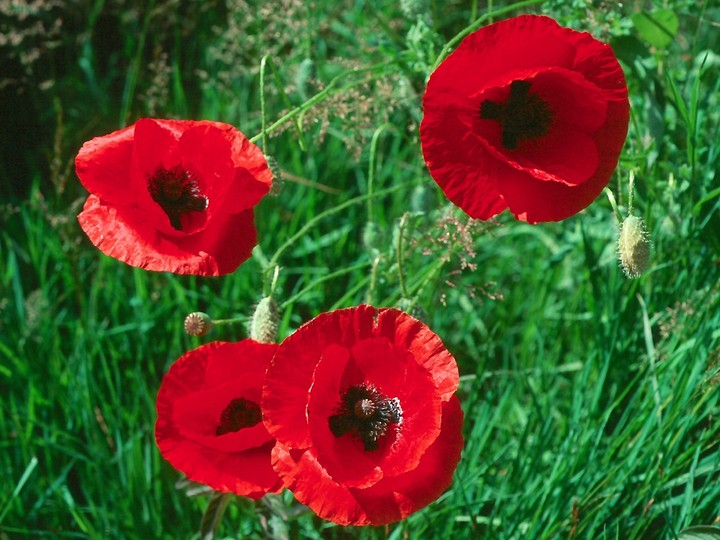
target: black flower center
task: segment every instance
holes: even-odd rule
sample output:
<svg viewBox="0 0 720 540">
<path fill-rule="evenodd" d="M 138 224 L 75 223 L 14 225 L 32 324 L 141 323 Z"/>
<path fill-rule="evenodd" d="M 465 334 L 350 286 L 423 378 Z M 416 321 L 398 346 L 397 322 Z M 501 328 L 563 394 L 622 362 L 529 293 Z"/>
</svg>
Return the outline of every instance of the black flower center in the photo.
<svg viewBox="0 0 720 540">
<path fill-rule="evenodd" d="M 511 83 L 509 98 L 504 104 L 488 100 L 483 101 L 480 108 L 480 118 L 500 121 L 502 133 L 502 145 L 507 149 L 515 149 L 519 141 L 524 140 L 538 139 L 546 135 L 553 120 L 554 115 L 547 102 L 535 94 L 529 94 L 531 83 L 526 81 L 518 80 Z"/>
<path fill-rule="evenodd" d="M 207 197 L 201 194 L 197 181 L 191 172 L 178 167 L 168 170 L 161 166 L 148 181 L 148 189 L 152 198 L 166 213 L 172 226 L 177 230 L 182 230 L 181 216 L 191 211 L 200 212 L 206 210 L 208 202 Z"/>
<path fill-rule="evenodd" d="M 335 414 L 329 417 L 328 422 L 331 431 L 336 438 L 351 433 L 362 441 L 366 451 L 378 449 L 378 440 L 387 433 L 388 425 L 401 423 L 402 412 L 398 398 L 388 398 L 373 386 L 368 384 L 361 384 L 348 387 L 341 395 Z"/>
<path fill-rule="evenodd" d="M 242 398 L 238 398 L 231 401 L 221 413 L 220 425 L 217 427 L 216 434 L 219 436 L 227 433 L 239 431 L 240 429 L 253 426 L 257 424 L 261 421 L 261 411 L 260 407 L 257 403 Z"/>
</svg>

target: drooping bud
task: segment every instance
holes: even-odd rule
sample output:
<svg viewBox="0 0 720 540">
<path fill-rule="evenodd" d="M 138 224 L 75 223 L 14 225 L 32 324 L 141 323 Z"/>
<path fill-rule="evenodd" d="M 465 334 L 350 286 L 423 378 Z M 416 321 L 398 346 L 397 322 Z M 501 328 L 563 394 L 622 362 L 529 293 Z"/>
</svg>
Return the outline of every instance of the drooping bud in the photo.
<svg viewBox="0 0 720 540">
<path fill-rule="evenodd" d="M 428 313 L 418 304 L 412 300 L 408 298 L 400 298 L 396 305 L 397 309 L 398 309 L 417 319 L 421 321 L 425 321 L 429 318 Z"/>
<path fill-rule="evenodd" d="M 410 200 L 410 207 L 413 212 L 422 213 L 426 213 L 433 209 L 437 200 L 432 190 L 422 183 L 421 185 L 416 186 L 412 192 Z"/>
<path fill-rule="evenodd" d="M 368 221 L 365 226 L 362 232 L 362 241 L 364 246 L 373 257 L 377 255 L 380 251 L 382 246 L 382 230 L 376 222 L 372 221 Z"/>
<path fill-rule="evenodd" d="M 315 64 L 311 58 L 305 58 L 299 65 L 295 75 L 295 84 L 298 92 L 303 101 L 306 101 L 313 92 L 311 85 L 316 76 L 316 69 Z"/>
<path fill-rule="evenodd" d="M 618 253 L 620 262 L 627 277 L 632 278 L 637 278 L 646 271 L 649 266 L 650 258 L 650 243 L 644 222 L 640 217 L 630 215 L 626 218 L 621 225 L 618 241 Z"/>
<path fill-rule="evenodd" d="M 429 6 L 427 0 L 400 0 L 400 8 L 404 16 L 411 20 L 429 13 Z"/>
<path fill-rule="evenodd" d="M 184 323 L 184 330 L 188 335 L 195 336 L 203 336 L 209 333 L 215 325 L 209 315 L 203 312 L 193 312 L 186 316 Z"/>
<path fill-rule="evenodd" d="M 274 343 L 276 340 L 279 321 L 279 307 L 276 301 L 269 297 L 264 297 L 258 304 L 253 315 L 250 328 L 250 336 L 253 340 L 264 343 Z"/>
<path fill-rule="evenodd" d="M 265 159 L 272 174 L 272 186 L 269 195 L 276 196 L 280 193 L 284 179 L 282 173 L 282 171 L 277 160 L 274 156 L 265 155 Z"/>
</svg>

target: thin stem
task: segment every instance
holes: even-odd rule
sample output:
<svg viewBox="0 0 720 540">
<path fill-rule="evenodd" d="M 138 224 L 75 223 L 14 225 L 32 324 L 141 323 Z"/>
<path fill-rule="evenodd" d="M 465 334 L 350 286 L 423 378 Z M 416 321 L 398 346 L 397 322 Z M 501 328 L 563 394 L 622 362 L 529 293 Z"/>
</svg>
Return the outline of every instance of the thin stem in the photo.
<svg viewBox="0 0 720 540">
<path fill-rule="evenodd" d="M 289 110 L 293 105 L 285 90 L 281 77 L 274 63 L 270 58 L 268 64 L 273 75 L 275 86 L 285 105 Z M 297 141 L 300 149 L 304 151 L 306 149 L 300 121 L 296 118 L 293 123 L 297 137 Z M 266 126 L 263 126 L 263 131 L 262 135 L 266 135 L 267 131 Z"/>
<path fill-rule="evenodd" d="M 376 257 L 373 261 L 370 277 L 370 281 L 367 292 L 366 297 L 366 303 L 373 306 L 375 288 L 377 284 L 377 277 L 378 273 L 379 265 L 383 257 L 382 253 Z"/>
<path fill-rule="evenodd" d="M 325 282 L 341 276 L 359 269 L 365 268 L 368 264 L 368 261 L 363 262 L 350 267 L 344 268 L 323 276 L 317 279 L 305 287 L 290 298 L 281 304 L 281 309 L 286 310 L 289 306 L 293 304 L 302 296 L 315 287 Z"/>
<path fill-rule="evenodd" d="M 261 108 L 262 148 L 263 152 L 267 155 L 268 151 L 267 138 L 267 116 L 266 111 L 265 88 L 265 71 L 268 55 L 264 55 L 261 60 L 260 67 L 260 104 Z"/>
<path fill-rule="evenodd" d="M 373 200 L 372 198 L 374 185 L 376 158 L 377 160 L 377 149 L 380 135 L 386 130 L 393 129 L 393 125 L 386 123 L 378 127 L 375 131 L 372 137 L 370 147 L 368 178 L 368 194 L 370 198 L 367 201 L 367 207 L 368 221 L 373 222 Z"/>
<path fill-rule="evenodd" d="M 398 227 L 397 249 L 396 249 L 398 269 L 398 276 L 401 293 L 403 298 L 408 298 L 409 296 L 405 280 L 403 265 L 403 255 L 405 227 L 409 218 L 409 213 L 405 212 L 401 218 Z"/>
<path fill-rule="evenodd" d="M 632 169 L 629 174 L 629 178 L 628 191 L 629 189 L 628 198 L 628 215 L 632 214 L 633 206 L 634 184 L 635 175 Z"/>
<path fill-rule="evenodd" d="M 262 137 L 264 133 L 270 133 L 282 125 L 289 120 L 327 98 L 332 94 L 339 82 L 348 77 L 374 71 L 387 66 L 399 63 L 402 59 L 400 57 L 370 66 L 366 68 L 353 69 L 342 73 L 333 78 L 324 89 L 319 92 L 302 104 L 289 111 L 268 127 L 261 133 L 251 138 L 250 141 L 255 143 Z M 338 91 L 340 92 L 363 83 L 366 79 L 361 79 L 341 87 Z"/>
<path fill-rule="evenodd" d="M 324 219 L 340 212 L 353 205 L 364 202 L 371 196 L 368 194 L 364 194 L 348 200 L 317 215 L 310 220 L 294 234 L 287 239 L 275 252 L 268 263 L 266 271 L 276 266 L 281 255 L 318 223 Z M 399 190 L 406 189 L 410 186 L 410 183 L 404 183 L 375 192 L 373 196 L 383 196 Z"/>
<path fill-rule="evenodd" d="M 623 219 L 622 215 L 619 210 L 615 197 L 613 193 L 607 186 L 604 190 L 608 198 L 618 223 L 622 223 Z"/>
</svg>

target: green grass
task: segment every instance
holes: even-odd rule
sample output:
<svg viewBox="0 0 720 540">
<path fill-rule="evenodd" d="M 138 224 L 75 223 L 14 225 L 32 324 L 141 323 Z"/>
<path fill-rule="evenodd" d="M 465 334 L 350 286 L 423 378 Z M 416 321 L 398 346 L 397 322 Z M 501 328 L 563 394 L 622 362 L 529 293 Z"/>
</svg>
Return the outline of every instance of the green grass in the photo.
<svg viewBox="0 0 720 540">
<path fill-rule="evenodd" d="M 622 7 L 610 2 L 526 2 L 523 8 L 494 1 L 494 10 L 513 9 L 489 18 L 485 2 L 429 2 L 433 17 L 422 24 L 405 18 L 393 2 L 320 2 L 310 11 L 300 2 L 284 2 L 270 14 L 254 1 L 241 10 L 217 1 L 206 8 L 128 2 L 80 2 L 70 13 L 56 7 L 32 12 L 30 21 L 64 15 L 59 44 L 30 63 L 4 48 L 0 51 L 22 76 L 2 92 L 33 109 L 39 127 L 33 148 L 8 139 L 0 170 L 4 199 L 0 219 L 0 538 L 196 538 L 208 495 L 187 496 L 178 473 L 160 457 L 153 438 L 155 397 L 164 372 L 183 352 L 208 340 L 245 338 L 245 325 L 219 327 L 203 339 L 182 334 L 184 315 L 200 309 L 217 318 L 247 318 L 268 285 L 267 261 L 281 264 L 276 298 L 283 306 L 281 338 L 320 312 L 372 300 L 377 305 L 397 305 L 405 288 L 414 302 L 412 309 L 438 333 L 460 364 L 466 445 L 452 486 L 439 500 L 400 523 L 380 528 L 344 528 L 320 521 L 286 495 L 259 502 L 233 499 L 217 532 L 218 538 L 670 538 L 690 525 L 709 525 L 720 519 L 720 201 L 716 173 L 719 156 L 720 37 L 712 22 L 720 17 L 716 3 L 673 0 L 665 4 L 678 18 L 680 28 L 666 47 L 653 48 L 631 17 L 651 3 Z M 561 223 L 526 225 L 503 214 L 491 224 L 471 224 L 448 204 L 424 167 L 417 134 L 425 79 L 447 43 L 467 29 L 520 12 L 543 12 L 613 44 L 628 77 L 632 108 L 632 126 L 611 188 L 622 212 L 627 214 L 629 174 L 635 173 L 634 213 L 646 220 L 653 245 L 651 270 L 637 280 L 626 279 L 615 258 L 617 224 L 607 197 L 601 196 L 585 211 Z M 260 62 L 266 54 L 271 62 L 265 72 L 266 125 L 291 116 L 268 134 L 266 150 L 288 174 L 278 195 L 266 198 L 256 210 L 260 249 L 234 275 L 213 279 L 142 272 L 100 254 L 87 240 L 74 219 L 86 194 L 73 174 L 72 159 L 84 140 L 134 122 L 140 116 L 211 118 L 232 123 L 252 137 L 261 131 Z M 403 221 L 403 253 L 398 266 L 398 228 L 414 190 L 423 201 Z M 472 243 L 443 243 L 438 238 L 457 227 L 472 229 Z M 371 249 L 362 242 L 369 211 L 380 232 Z M 29 51 L 40 46 L 30 34 L 21 44 Z M 18 30 L 30 25 L 13 14 Z M 296 177 L 328 186 L 321 190 Z M 382 255 L 372 276 L 374 256 Z"/>
</svg>

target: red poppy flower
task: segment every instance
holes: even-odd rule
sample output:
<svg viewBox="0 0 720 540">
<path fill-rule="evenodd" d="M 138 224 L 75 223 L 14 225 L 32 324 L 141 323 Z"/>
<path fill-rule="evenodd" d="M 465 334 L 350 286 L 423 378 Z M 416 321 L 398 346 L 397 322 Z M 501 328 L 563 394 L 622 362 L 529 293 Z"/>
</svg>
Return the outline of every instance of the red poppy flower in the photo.
<svg viewBox="0 0 720 540">
<path fill-rule="evenodd" d="M 81 226 L 93 243 L 103 252 L 130 265 L 150 270 L 167 271 L 179 274 L 218 275 L 232 272 L 249 257 L 256 240 L 252 207 L 268 192 L 272 182 L 272 175 L 261 151 L 234 127 L 218 122 L 202 121 L 142 119 L 132 126 L 86 142 L 76 157 L 76 174 L 91 194 L 78 218 Z"/>
<path fill-rule="evenodd" d="M 616 166 L 627 132 L 629 117 L 627 86 L 622 69 L 609 46 L 598 41 L 588 34 L 561 27 L 549 17 L 525 15 L 487 26 L 466 37 L 460 45 L 431 75 L 423 100 L 424 114 L 420 129 L 423 153 L 431 174 L 449 199 L 474 218 L 487 219 L 508 208 L 519 219 L 530 222 L 558 221 L 573 215 L 589 205 L 606 185 Z"/>
<path fill-rule="evenodd" d="M 278 440 L 273 452 L 273 465 L 288 488 L 322 518 L 344 525 L 378 525 L 400 520 L 433 501 L 449 486 L 460 457 L 463 441 L 461 432 L 463 415 L 455 391 L 458 385 L 457 364 L 437 335 L 421 322 L 398 310 L 360 306 L 320 315 L 300 328 L 281 344 L 268 369 L 262 400 L 263 417 L 268 430 Z"/>
<path fill-rule="evenodd" d="M 157 400 L 156 441 L 163 456 L 176 468 L 186 474 L 189 479 L 205 484 L 218 491 L 231 492 L 256 499 L 270 492 L 276 493 L 282 489 L 282 483 L 271 465 L 271 451 L 275 442 L 261 421 L 260 401 L 262 385 L 267 367 L 278 345 L 261 343 L 247 339 L 236 343 L 212 342 L 188 352 L 174 363 L 162 381 Z"/>
</svg>

